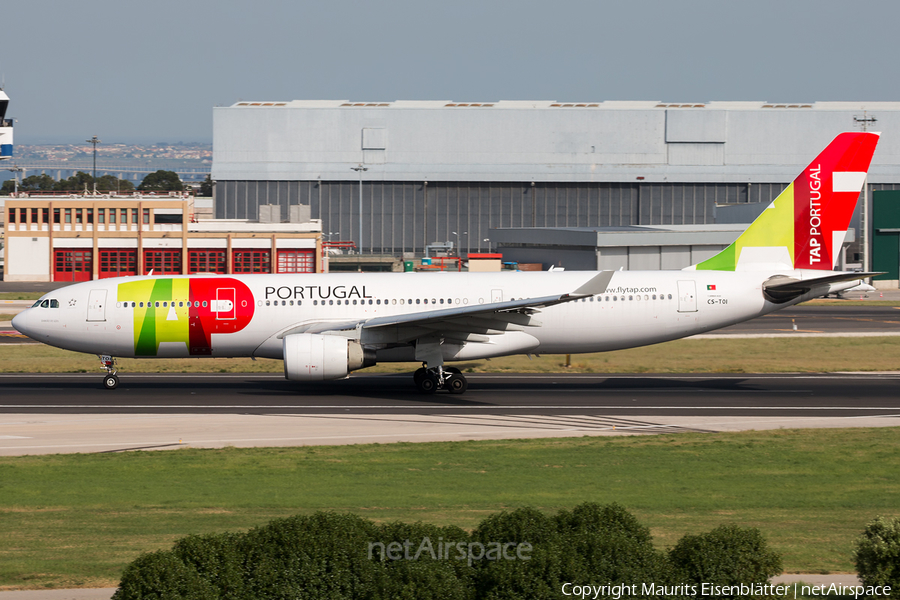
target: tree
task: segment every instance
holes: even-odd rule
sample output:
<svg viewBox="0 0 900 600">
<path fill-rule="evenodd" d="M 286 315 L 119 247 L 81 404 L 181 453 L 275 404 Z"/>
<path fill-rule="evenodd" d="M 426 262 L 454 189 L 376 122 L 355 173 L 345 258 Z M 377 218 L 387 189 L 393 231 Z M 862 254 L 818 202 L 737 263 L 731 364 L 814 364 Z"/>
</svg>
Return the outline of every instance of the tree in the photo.
<svg viewBox="0 0 900 600">
<path fill-rule="evenodd" d="M 208 174 L 205 179 L 200 185 L 199 192 L 200 197 L 213 197 L 213 182 L 210 175 Z"/>
<path fill-rule="evenodd" d="M 137 188 L 140 191 L 183 191 L 184 186 L 177 174 L 172 171 L 158 170 L 153 173 L 148 174 Z"/>
<path fill-rule="evenodd" d="M 77 173 L 70 177 L 57 182 L 54 189 L 58 191 L 81 192 L 85 190 L 92 191 L 93 187 L 93 177 L 89 174 L 79 170 Z"/>
<path fill-rule="evenodd" d="M 56 182 L 53 178 L 45 174 L 25 177 L 19 185 L 19 191 L 46 191 L 54 189 Z"/>
<path fill-rule="evenodd" d="M 97 178 L 97 187 L 98 191 L 123 192 L 130 192 L 135 189 L 133 184 L 126 180 L 118 178 L 112 175 L 104 175 Z"/>
</svg>

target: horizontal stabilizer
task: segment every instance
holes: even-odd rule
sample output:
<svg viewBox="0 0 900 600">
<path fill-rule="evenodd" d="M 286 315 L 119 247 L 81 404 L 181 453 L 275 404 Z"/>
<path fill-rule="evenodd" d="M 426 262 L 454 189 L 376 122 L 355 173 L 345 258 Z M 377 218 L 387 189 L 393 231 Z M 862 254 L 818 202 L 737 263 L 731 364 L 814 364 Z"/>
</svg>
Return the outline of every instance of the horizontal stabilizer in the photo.
<svg viewBox="0 0 900 600">
<path fill-rule="evenodd" d="M 763 283 L 763 291 L 766 298 L 775 303 L 783 303 L 788 302 L 808 293 L 817 287 L 827 286 L 831 284 L 836 283 L 859 280 L 861 282 L 865 278 L 881 274 L 880 272 L 846 272 L 833 275 L 808 279 L 799 279 L 781 275 L 773 277 Z"/>
</svg>

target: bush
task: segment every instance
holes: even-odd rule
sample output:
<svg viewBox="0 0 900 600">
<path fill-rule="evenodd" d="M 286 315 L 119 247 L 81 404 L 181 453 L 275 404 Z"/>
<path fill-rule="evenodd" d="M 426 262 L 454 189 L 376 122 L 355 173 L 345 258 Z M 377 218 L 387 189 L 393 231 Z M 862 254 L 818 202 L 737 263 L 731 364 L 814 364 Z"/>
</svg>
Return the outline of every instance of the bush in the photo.
<svg viewBox="0 0 900 600">
<path fill-rule="evenodd" d="M 643 591 L 642 584 L 672 585 L 674 581 L 672 570 L 665 555 L 653 548 L 649 529 L 643 526 L 621 506 L 614 504 L 604 506 L 594 503 L 584 503 L 570 511 L 561 511 L 552 519 L 533 509 L 523 509 L 488 517 L 473 534 L 472 539 L 486 544 L 493 542 L 530 543 L 533 547 L 529 560 L 515 560 L 481 561 L 476 572 L 476 597 L 488 599 L 515 598 L 559 598 L 563 582 L 607 582 L 611 584 L 636 584 L 639 592 Z"/>
<path fill-rule="evenodd" d="M 780 574 L 782 570 L 781 556 L 774 552 L 768 550 L 765 539 L 757 528 L 742 528 L 735 525 L 723 525 L 707 533 L 694 536 L 688 535 L 683 537 L 669 553 L 670 560 L 682 580 L 699 586 L 703 583 L 728 586 L 732 585 L 757 583 L 764 584 L 773 576 Z"/>
<path fill-rule="evenodd" d="M 721 585 L 762 583 L 782 569 L 779 555 L 768 551 L 759 530 L 726 526 L 698 536 L 684 536 L 668 555 L 653 548 L 649 530 L 621 506 L 586 503 L 551 517 L 530 507 L 488 516 L 470 536 L 460 528 L 398 522 L 380 525 L 351 514 L 322 513 L 277 520 L 243 534 L 190 536 L 176 542 L 172 551 L 144 554 L 127 567 L 113 600 L 173 599 L 178 600 L 261 600 L 273 598 L 392 600 L 483 600 L 559 598 L 563 582 L 637 585 L 636 593 L 625 594 L 631 598 L 641 597 L 650 583 L 656 587 L 647 596 L 672 599 L 685 591 L 677 585 L 703 582 Z M 900 547 L 897 523 L 891 522 L 892 548 Z"/>
<path fill-rule="evenodd" d="M 374 538 L 377 529 L 371 522 L 355 515 L 321 512 L 308 516 L 298 516 L 274 521 L 241 537 L 236 551 L 244 558 L 245 591 L 247 599 L 278 598 L 330 599 L 371 597 L 376 581 L 376 563 L 367 559 L 368 542 Z"/>
<path fill-rule="evenodd" d="M 225 534 L 200 536 L 192 535 L 177 541 L 172 552 L 181 562 L 192 569 L 217 592 L 217 597 L 221 600 L 240 600 L 246 596 L 243 568 L 243 558 L 237 550 L 242 535 Z"/>
<path fill-rule="evenodd" d="M 212 586 L 199 575 L 196 570 L 187 566 L 170 551 L 160 551 L 140 556 L 127 566 L 124 572 L 118 589 L 111 600 L 214 600 L 218 597 Z"/>
<path fill-rule="evenodd" d="M 411 524 L 396 522 L 380 526 L 367 550 L 368 560 L 376 564 L 378 571 L 375 597 L 396 600 L 467 600 L 471 595 L 469 576 L 471 572 L 466 560 L 460 560 L 456 545 L 460 542 L 468 544 L 470 535 L 456 526 L 441 527 L 420 523 Z M 405 545 L 402 559 L 392 560 L 387 550 L 390 544 L 395 544 L 392 555 L 397 557 L 396 544 Z M 407 554 L 414 560 L 406 560 Z"/>
<path fill-rule="evenodd" d="M 857 539 L 854 557 L 858 575 L 864 586 L 891 586 L 893 598 L 900 597 L 900 518 L 890 518 L 878 517 L 867 525 L 862 536 Z"/>
<path fill-rule="evenodd" d="M 593 503 L 585 503 L 568 512 L 562 510 L 555 519 L 563 542 L 566 558 L 565 581 L 599 581 L 615 583 L 637 584 L 639 592 L 643 593 L 642 584 L 655 584 L 656 587 L 677 585 L 673 571 L 666 555 L 653 547 L 649 528 L 642 526 L 633 515 L 617 504 L 603 506 Z M 676 595 L 667 593 L 666 597 L 671 598 Z"/>
</svg>

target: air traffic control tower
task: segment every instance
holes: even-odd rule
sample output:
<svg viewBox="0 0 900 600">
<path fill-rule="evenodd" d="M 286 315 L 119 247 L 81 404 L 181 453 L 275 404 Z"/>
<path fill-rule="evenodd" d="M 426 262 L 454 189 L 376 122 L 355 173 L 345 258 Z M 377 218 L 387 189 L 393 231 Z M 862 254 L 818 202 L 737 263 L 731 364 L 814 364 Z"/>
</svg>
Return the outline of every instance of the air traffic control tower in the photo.
<svg viewBox="0 0 900 600">
<path fill-rule="evenodd" d="M 13 152 L 13 119 L 6 119 L 6 114 L 9 103 L 9 96 L 0 88 L 0 160 L 11 159 Z"/>
</svg>

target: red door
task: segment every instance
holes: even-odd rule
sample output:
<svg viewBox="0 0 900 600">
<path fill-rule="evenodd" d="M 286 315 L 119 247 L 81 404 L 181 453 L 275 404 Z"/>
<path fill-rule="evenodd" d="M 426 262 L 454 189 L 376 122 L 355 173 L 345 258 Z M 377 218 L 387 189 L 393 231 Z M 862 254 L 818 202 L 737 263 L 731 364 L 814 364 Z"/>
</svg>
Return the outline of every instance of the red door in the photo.
<svg viewBox="0 0 900 600">
<path fill-rule="evenodd" d="M 149 274 L 152 270 L 155 275 L 168 274 L 181 274 L 182 270 L 182 249 L 144 249 L 144 274 Z"/>
<path fill-rule="evenodd" d="M 137 275 L 137 249 L 99 249 L 99 256 L 100 263 L 99 268 L 99 278 L 104 278 L 124 276 L 132 276 Z"/>
<path fill-rule="evenodd" d="M 88 281 L 92 279 L 92 250 L 88 249 L 54 249 L 54 269 L 53 280 L 63 282 L 75 282 Z"/>
</svg>

